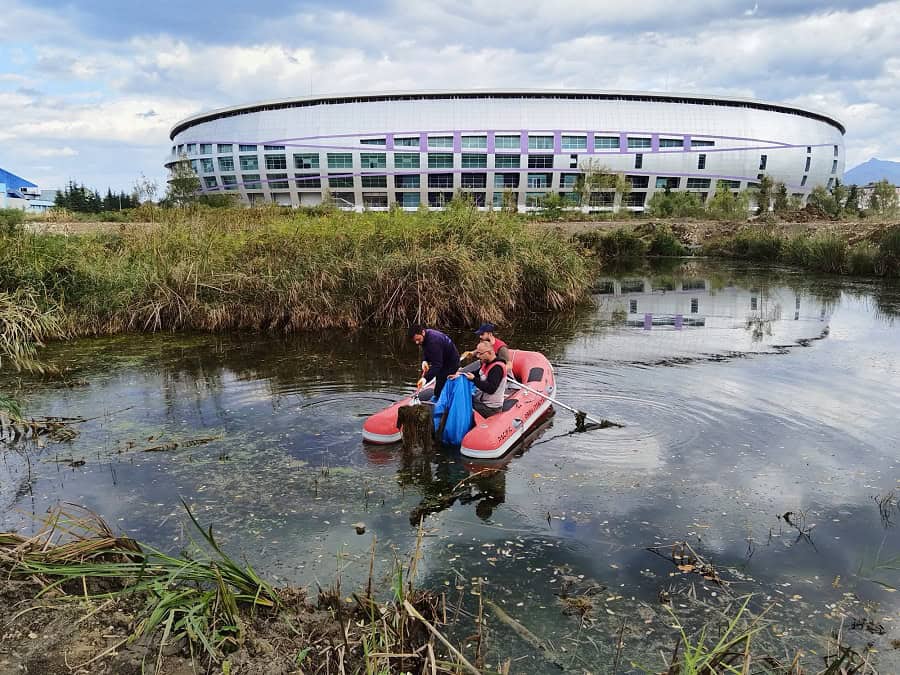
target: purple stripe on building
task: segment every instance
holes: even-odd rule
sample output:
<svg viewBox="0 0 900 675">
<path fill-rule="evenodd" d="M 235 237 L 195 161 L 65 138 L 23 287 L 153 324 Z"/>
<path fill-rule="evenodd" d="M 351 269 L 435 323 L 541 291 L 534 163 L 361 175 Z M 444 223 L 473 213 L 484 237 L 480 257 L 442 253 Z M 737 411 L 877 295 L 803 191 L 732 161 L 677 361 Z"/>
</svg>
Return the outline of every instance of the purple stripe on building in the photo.
<svg viewBox="0 0 900 675">
<path fill-rule="evenodd" d="M 487 154 L 495 154 L 495 131 L 487 131 Z"/>
<path fill-rule="evenodd" d="M 555 155 L 561 154 L 562 150 L 561 143 L 561 131 L 554 131 L 553 136 L 553 151 Z"/>
<path fill-rule="evenodd" d="M 394 136 L 391 132 L 386 135 L 386 142 L 385 146 L 386 150 L 394 150 Z"/>
<path fill-rule="evenodd" d="M 619 133 L 619 153 L 623 154 L 628 152 L 627 137 L 627 133 Z M 599 154 L 604 154 L 603 152 Z"/>
<path fill-rule="evenodd" d="M 520 135 L 520 154 L 524 155 L 528 155 L 528 131 L 523 129 L 519 131 Z"/>
<path fill-rule="evenodd" d="M 651 135 L 651 153 L 659 152 L 660 147 L 659 142 L 659 134 L 655 133 Z"/>
<path fill-rule="evenodd" d="M 587 135 L 587 148 L 586 150 L 588 154 L 593 154 L 595 151 L 595 137 L 594 133 L 589 132 Z"/>
<path fill-rule="evenodd" d="M 453 153 L 460 153 L 462 149 L 461 142 L 461 132 L 455 131 L 453 134 Z"/>
<path fill-rule="evenodd" d="M 427 134 L 428 133 L 422 132 L 419 135 L 420 142 L 419 147 L 420 152 L 427 152 L 428 149 Z"/>
</svg>

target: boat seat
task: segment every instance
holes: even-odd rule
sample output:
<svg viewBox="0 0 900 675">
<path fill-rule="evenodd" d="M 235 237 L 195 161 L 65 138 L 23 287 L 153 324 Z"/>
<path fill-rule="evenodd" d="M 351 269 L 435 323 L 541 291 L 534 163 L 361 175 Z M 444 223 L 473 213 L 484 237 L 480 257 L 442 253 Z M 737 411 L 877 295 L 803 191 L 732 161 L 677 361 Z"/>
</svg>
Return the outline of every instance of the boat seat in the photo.
<svg viewBox="0 0 900 675">
<path fill-rule="evenodd" d="M 504 402 L 502 407 L 503 413 L 513 408 L 517 404 L 517 399 L 513 398 L 507 398 Z"/>
<path fill-rule="evenodd" d="M 544 369 L 541 367 L 535 367 L 531 368 L 526 379 L 526 383 L 536 382 L 540 382 L 543 378 L 544 374 Z"/>
</svg>

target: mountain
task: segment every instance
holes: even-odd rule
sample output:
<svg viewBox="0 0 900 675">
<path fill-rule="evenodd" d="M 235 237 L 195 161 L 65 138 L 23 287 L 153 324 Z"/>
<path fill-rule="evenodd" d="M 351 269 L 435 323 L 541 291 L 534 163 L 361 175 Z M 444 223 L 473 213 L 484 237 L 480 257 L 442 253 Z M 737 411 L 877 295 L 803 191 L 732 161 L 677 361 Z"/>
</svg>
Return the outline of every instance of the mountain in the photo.
<svg viewBox="0 0 900 675">
<path fill-rule="evenodd" d="M 887 179 L 891 183 L 895 185 L 900 185 L 900 162 L 880 160 L 873 158 L 845 172 L 843 182 L 848 185 L 855 184 L 860 186 L 883 179 Z"/>
</svg>

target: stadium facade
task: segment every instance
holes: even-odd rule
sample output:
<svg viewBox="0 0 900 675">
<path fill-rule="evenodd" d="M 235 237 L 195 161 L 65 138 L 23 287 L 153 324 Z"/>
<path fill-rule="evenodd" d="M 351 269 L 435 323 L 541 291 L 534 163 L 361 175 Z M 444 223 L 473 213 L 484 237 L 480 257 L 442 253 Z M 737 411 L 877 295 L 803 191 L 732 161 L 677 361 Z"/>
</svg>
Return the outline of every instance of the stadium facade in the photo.
<svg viewBox="0 0 900 675">
<path fill-rule="evenodd" d="M 492 90 L 367 93 L 277 100 L 211 111 L 184 119 L 172 128 L 167 168 L 186 157 L 200 178 L 203 192 L 232 192 L 248 203 L 272 202 L 293 206 L 313 206 L 330 197 L 339 207 L 361 209 L 441 207 L 456 194 L 467 193 L 482 208 L 516 204 L 519 210 L 537 207 L 548 194 L 557 193 L 574 203 L 577 176 L 585 170 L 608 170 L 625 175 L 632 187 L 624 197 L 612 190 L 597 190 L 581 202 L 589 210 L 627 209 L 641 211 L 657 190 L 687 190 L 709 200 L 720 183 L 735 191 L 753 186 L 764 174 L 784 183 L 792 194 L 804 199 L 816 185 L 831 187 L 844 170 L 844 126 L 832 116 L 798 107 L 752 100 L 696 95 L 601 91 Z"/>
</svg>

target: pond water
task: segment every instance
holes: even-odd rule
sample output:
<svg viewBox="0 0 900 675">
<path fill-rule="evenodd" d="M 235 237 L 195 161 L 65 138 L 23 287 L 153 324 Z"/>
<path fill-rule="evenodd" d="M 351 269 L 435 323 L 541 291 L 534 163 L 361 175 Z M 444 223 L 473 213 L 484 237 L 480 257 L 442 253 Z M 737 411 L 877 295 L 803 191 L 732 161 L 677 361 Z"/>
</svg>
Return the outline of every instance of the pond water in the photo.
<svg viewBox="0 0 900 675">
<path fill-rule="evenodd" d="M 560 408 L 513 455 L 490 465 L 470 462 L 448 451 L 428 455 L 361 443 L 362 420 L 412 388 L 420 356 L 400 332 L 350 334 L 333 331 L 284 339 L 261 336 L 156 335 L 84 340 L 49 347 L 44 359 L 66 370 L 73 386 L 1 379 L 0 389 L 19 387 L 30 414 L 90 417 L 71 442 L 0 449 L 0 529 L 31 530 L 47 509 L 63 501 L 84 505 L 134 537 L 170 551 L 186 547 L 193 536 L 180 500 L 188 502 L 202 524 L 212 525 L 226 548 L 275 582 L 330 585 L 339 573 L 345 590 L 366 583 L 372 540 L 376 538 L 376 578 L 386 593 L 394 559 L 408 560 L 416 546 L 418 520 L 423 518 L 419 583 L 446 591 L 449 611 L 462 613 L 458 641 L 471 634 L 481 588 L 487 624 L 486 661 L 513 658 L 513 672 L 553 672 L 563 667 L 596 672 L 658 670 L 676 643 L 670 609 L 689 630 L 729 613 L 750 593 L 749 610 L 767 613 L 758 644 L 770 643 L 779 657 L 803 647 L 808 663 L 822 667 L 825 641 L 834 630 L 887 672 L 898 672 L 900 559 L 900 509 L 900 287 L 811 277 L 785 271 L 693 262 L 598 279 L 593 305 L 565 318 L 534 317 L 501 333 L 511 346 L 544 351 L 555 366 L 560 399 L 623 426 L 574 434 L 574 416 Z M 492 602 L 544 642 L 545 651 L 493 613 Z M 449 330 L 463 348 L 471 348 L 471 333 Z"/>
</svg>

